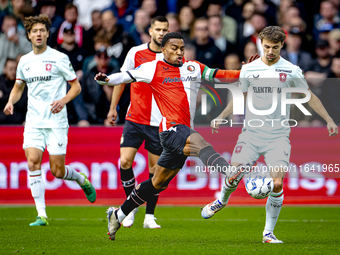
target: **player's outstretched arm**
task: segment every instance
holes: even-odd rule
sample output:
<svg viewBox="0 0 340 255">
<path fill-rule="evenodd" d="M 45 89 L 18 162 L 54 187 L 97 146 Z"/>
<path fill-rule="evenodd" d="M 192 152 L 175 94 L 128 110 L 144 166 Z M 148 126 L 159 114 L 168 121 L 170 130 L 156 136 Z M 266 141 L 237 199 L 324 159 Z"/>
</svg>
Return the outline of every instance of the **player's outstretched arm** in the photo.
<svg viewBox="0 0 340 255">
<path fill-rule="evenodd" d="M 78 80 L 76 78 L 74 81 L 70 81 L 69 83 L 71 88 L 70 89 L 66 95 L 66 96 L 59 100 L 56 100 L 52 102 L 51 107 L 51 112 L 55 114 L 60 112 L 64 107 L 67 103 L 74 99 L 74 98 L 80 94 L 81 90 L 81 86 Z"/>
<path fill-rule="evenodd" d="M 7 115 L 13 115 L 14 108 L 14 104 L 19 101 L 21 97 L 24 90 L 25 84 L 24 82 L 20 82 L 16 81 L 12 89 L 10 94 L 9 99 L 3 111 Z"/>
<path fill-rule="evenodd" d="M 98 84 L 102 85 L 115 86 L 119 85 L 123 83 L 130 83 L 134 81 L 134 79 L 130 76 L 128 72 L 121 72 L 112 74 L 108 76 L 106 74 L 102 73 L 99 72 L 95 77 L 94 80 L 96 80 Z"/>
<path fill-rule="evenodd" d="M 308 103 L 311 108 L 320 116 L 327 122 L 327 127 L 329 134 L 329 136 L 334 136 L 338 134 L 338 127 L 334 122 L 333 120 L 329 115 L 323 105 L 319 99 L 314 93 L 310 92 L 311 94 L 311 98 Z"/>
</svg>

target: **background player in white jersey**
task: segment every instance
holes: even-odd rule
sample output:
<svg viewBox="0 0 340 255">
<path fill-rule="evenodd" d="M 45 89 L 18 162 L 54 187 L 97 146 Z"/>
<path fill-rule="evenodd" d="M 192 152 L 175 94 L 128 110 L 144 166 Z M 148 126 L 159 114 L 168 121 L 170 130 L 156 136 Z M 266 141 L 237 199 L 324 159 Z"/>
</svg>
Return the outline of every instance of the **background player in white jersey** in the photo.
<svg viewBox="0 0 340 255">
<path fill-rule="evenodd" d="M 14 104 L 20 99 L 26 83 L 28 87 L 28 110 L 26 116 L 23 147 L 27 159 L 29 172 L 29 181 L 32 195 L 35 201 L 38 216 L 35 222 L 31 223 L 30 226 L 44 226 L 48 225 L 45 202 L 45 189 L 41 173 L 42 156 L 46 146 L 49 153 L 50 168 L 53 175 L 58 178 L 75 181 L 80 185 L 89 201 L 93 203 L 96 199 L 96 192 L 84 173 L 78 173 L 75 169 L 68 165 L 65 166 L 65 158 L 67 142 L 68 125 L 66 104 L 76 97 L 82 90 L 69 59 L 67 55 L 50 48 L 47 44 L 51 22 L 47 15 L 41 14 L 39 16 L 29 17 L 25 19 L 24 25 L 27 32 L 27 37 L 32 43 L 33 51 L 21 57 L 17 69 L 16 82 L 12 90 L 7 104 L 4 109 L 5 115 L 13 114 Z M 66 95 L 68 81 L 71 87 Z"/>
<path fill-rule="evenodd" d="M 285 175 L 285 169 L 283 169 L 288 167 L 291 147 L 289 140 L 290 127 L 287 124 L 283 125 L 282 121 L 289 118 L 289 103 L 287 107 L 285 115 L 281 115 L 281 103 L 280 96 L 277 96 L 278 104 L 276 109 L 273 113 L 266 115 L 257 115 L 252 113 L 247 102 L 247 106 L 245 123 L 249 123 L 250 119 L 258 119 L 266 123 L 261 127 L 252 127 L 246 124 L 241 133 L 232 155 L 231 161 L 231 165 L 235 166 L 247 162 L 255 161 L 263 154 L 271 175 L 274 180 L 274 187 L 273 191 L 268 198 L 266 206 L 266 221 L 265 228 L 263 232 L 263 243 L 282 243 L 282 241 L 277 239 L 273 233 L 283 202 L 283 179 Z M 281 94 L 281 89 L 288 87 L 298 87 L 307 90 L 308 85 L 300 68 L 292 64 L 280 56 L 280 51 L 282 48 L 286 37 L 284 32 L 280 27 L 274 26 L 264 28 L 259 36 L 261 40 L 264 52 L 263 56 L 250 64 L 242 67 L 240 77 L 240 86 L 244 94 L 247 93 L 249 87 L 252 96 L 254 108 L 265 110 L 270 109 L 272 104 L 272 96 L 274 91 L 278 91 L 277 95 Z M 236 189 L 239 182 L 232 182 L 227 178 L 222 188 L 220 197 L 203 208 L 202 215 L 205 218 L 210 218 L 217 212 L 225 207 L 232 192 Z M 322 117 L 327 123 L 327 127 L 330 136 L 334 136 L 338 134 L 338 128 L 329 115 L 318 98 L 310 91 L 311 97 L 308 103 L 312 109 Z M 225 118 L 232 114 L 233 110 L 233 99 L 220 115 L 210 123 L 214 133 Z M 269 119 L 275 119 L 275 121 L 268 122 Z M 239 174 L 242 178 L 244 173 Z"/>
<path fill-rule="evenodd" d="M 145 141 L 145 147 L 148 151 L 149 178 L 153 178 L 156 164 L 162 152 L 162 147 L 160 143 L 158 132 L 158 128 L 162 118 L 161 114 L 157 106 L 152 94 L 151 88 L 142 83 L 131 83 L 131 88 L 130 105 L 127 114 L 123 132 L 120 143 L 120 165 L 121 181 L 123 185 L 126 196 L 129 196 L 135 186 L 135 178 L 132 167 L 135 156 L 142 143 Z M 162 16 L 158 16 L 152 19 L 149 31 L 151 38 L 151 42 L 134 47 L 129 51 L 122 67 L 120 71 L 125 71 L 132 70 L 144 63 L 158 59 L 162 61 L 163 55 L 161 52 L 161 42 L 164 35 L 168 33 L 169 24 L 166 18 Z M 157 194 L 149 199 L 146 204 L 146 213 L 143 226 L 145 228 L 160 228 L 161 226 L 156 223 L 154 215 L 155 207 L 158 200 L 159 194 Z M 113 91 L 110 110 L 107 116 L 111 125 L 114 126 L 117 115 L 116 109 L 120 98 L 126 85 L 122 84 L 115 87 Z M 134 216 L 137 212 L 139 208 L 135 208 L 124 220 L 122 223 L 124 227 L 131 227 L 134 222 Z"/>
<path fill-rule="evenodd" d="M 161 191 L 166 189 L 169 183 L 183 166 L 188 155 L 198 157 L 209 167 L 218 168 L 228 171 L 229 164 L 220 154 L 216 152 L 210 144 L 206 142 L 200 134 L 192 129 L 196 105 L 196 99 L 200 84 L 201 79 L 208 79 L 212 81 L 219 78 L 229 79 L 232 81 L 237 80 L 239 76 L 239 71 L 212 69 L 196 61 L 187 61 L 183 62 L 185 44 L 182 35 L 178 33 L 170 32 L 164 36 L 161 45 L 164 56 L 164 60 L 155 60 L 141 65 L 133 70 L 113 74 L 108 77 L 104 74 L 100 73 L 96 75 L 95 79 L 99 84 L 114 86 L 123 83 L 131 82 L 135 81 L 148 83 L 143 86 L 150 86 L 162 115 L 162 121 L 159 128 L 160 132 L 160 138 L 163 149 L 161 156 L 157 162 L 153 178 L 138 184 L 131 193 L 120 208 L 115 208 L 111 207 L 107 210 L 109 223 L 108 227 L 111 240 L 115 240 L 115 235 L 125 217 L 133 210 L 147 201 L 148 199 Z M 249 166 L 246 164 L 236 168 L 236 174 Z"/>
</svg>

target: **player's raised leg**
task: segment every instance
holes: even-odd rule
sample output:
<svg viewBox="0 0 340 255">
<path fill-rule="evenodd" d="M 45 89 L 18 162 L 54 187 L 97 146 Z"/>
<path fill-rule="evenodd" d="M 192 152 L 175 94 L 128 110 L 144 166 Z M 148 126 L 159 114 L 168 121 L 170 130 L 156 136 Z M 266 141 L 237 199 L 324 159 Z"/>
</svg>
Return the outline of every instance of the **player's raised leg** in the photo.
<svg viewBox="0 0 340 255">
<path fill-rule="evenodd" d="M 120 208 L 111 207 L 107 210 L 108 224 L 109 235 L 111 240 L 115 240 L 116 233 L 120 227 L 122 222 L 126 216 L 133 210 L 146 202 L 151 197 L 165 189 L 166 189 L 169 183 L 174 177 L 178 172 L 181 168 L 173 169 L 167 169 L 156 164 L 155 174 L 152 179 L 149 179 L 137 185 L 128 197 Z"/>
<path fill-rule="evenodd" d="M 33 147 L 29 147 L 25 149 L 29 172 L 29 180 L 31 191 L 32 196 L 34 199 L 36 207 L 38 214 L 36 221 L 29 224 L 31 226 L 44 226 L 48 225 L 46 210 L 45 199 L 45 188 L 42 176 L 41 169 L 41 164 L 43 152 L 42 150 Z"/>
<path fill-rule="evenodd" d="M 123 147 L 121 146 L 125 143 L 121 144 L 120 153 L 120 166 L 121 182 L 123 186 L 126 196 L 127 197 L 129 196 L 132 191 L 135 187 L 135 178 L 132 166 L 134 159 L 138 149 L 137 148 L 129 147 Z M 129 213 L 122 223 L 124 227 L 130 227 L 133 225 L 134 221 L 134 217 L 137 212 L 138 212 L 138 208 L 136 208 L 130 213 Z M 126 138 L 122 138 L 122 139 L 127 140 Z"/>
</svg>

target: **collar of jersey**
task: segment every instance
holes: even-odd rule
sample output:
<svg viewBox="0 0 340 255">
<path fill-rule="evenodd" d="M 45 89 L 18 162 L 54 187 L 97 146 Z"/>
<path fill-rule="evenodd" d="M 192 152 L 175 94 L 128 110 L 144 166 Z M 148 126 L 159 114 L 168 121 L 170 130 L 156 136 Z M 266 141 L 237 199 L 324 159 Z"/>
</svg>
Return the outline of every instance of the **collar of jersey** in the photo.
<svg viewBox="0 0 340 255">
<path fill-rule="evenodd" d="M 155 51 L 151 50 L 150 46 L 150 42 L 146 44 L 148 45 L 147 46 L 150 51 L 154 53 L 161 53 L 161 51 Z"/>
<path fill-rule="evenodd" d="M 183 64 L 184 63 L 180 64 L 172 64 L 168 62 L 164 59 L 163 60 L 164 62 L 172 66 L 177 67 L 181 67 Z"/>
</svg>

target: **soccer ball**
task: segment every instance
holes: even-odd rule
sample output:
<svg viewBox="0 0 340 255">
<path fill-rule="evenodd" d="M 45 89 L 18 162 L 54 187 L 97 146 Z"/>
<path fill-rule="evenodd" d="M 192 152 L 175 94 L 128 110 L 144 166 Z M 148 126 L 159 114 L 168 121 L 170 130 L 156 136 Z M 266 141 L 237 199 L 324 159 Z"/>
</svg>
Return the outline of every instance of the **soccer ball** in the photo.
<svg viewBox="0 0 340 255">
<path fill-rule="evenodd" d="M 245 182 L 245 186 L 247 193 L 251 196 L 256 199 L 263 199 L 269 196 L 269 195 L 272 191 L 274 186 L 274 182 L 272 178 L 272 177 L 264 175 L 263 173 L 259 173 L 253 172 L 255 173 L 250 173 L 246 178 Z"/>
</svg>

